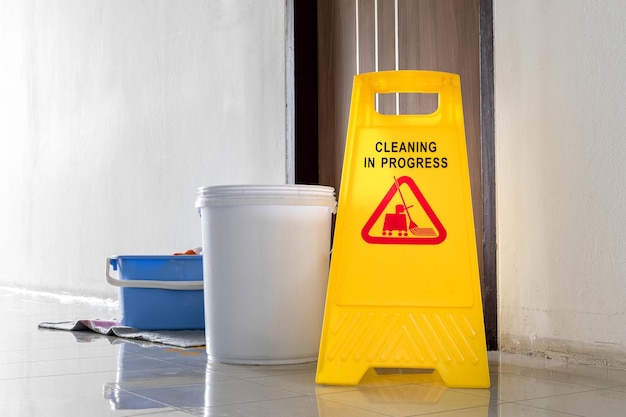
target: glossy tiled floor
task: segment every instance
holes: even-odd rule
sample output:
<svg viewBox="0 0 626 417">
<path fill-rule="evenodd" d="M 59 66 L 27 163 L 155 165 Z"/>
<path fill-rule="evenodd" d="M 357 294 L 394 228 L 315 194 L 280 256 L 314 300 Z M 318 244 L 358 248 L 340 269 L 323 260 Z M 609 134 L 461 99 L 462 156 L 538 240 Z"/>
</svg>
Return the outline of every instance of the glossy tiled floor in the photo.
<svg viewBox="0 0 626 417">
<path fill-rule="evenodd" d="M 386 416 L 485 417 L 500 416 L 533 417 L 567 417 L 575 416 L 608 417 L 626 415 L 626 372 L 566 364 L 555 361 L 494 353 L 490 353 L 491 389 L 479 390 L 448 389 L 438 381 L 417 381 L 415 376 L 368 374 L 358 387 L 331 387 L 314 385 L 315 364 L 276 366 L 238 366 L 210 363 L 202 349 L 175 349 L 157 345 L 145 345 L 92 334 L 37 329 L 38 322 L 118 317 L 117 305 L 110 303 L 93 304 L 87 300 L 65 299 L 0 288 L 0 315 L 2 325 L 0 335 L 0 403 L 5 416 L 163 416 L 286 416 L 365 417 Z"/>
</svg>

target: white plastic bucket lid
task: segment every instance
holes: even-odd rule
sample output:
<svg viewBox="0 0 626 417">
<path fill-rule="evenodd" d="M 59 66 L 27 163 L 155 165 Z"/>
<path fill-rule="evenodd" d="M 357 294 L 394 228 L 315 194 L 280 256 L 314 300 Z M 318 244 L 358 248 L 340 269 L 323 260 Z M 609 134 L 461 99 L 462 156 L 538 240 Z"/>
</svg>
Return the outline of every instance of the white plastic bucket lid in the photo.
<svg viewBox="0 0 626 417">
<path fill-rule="evenodd" d="M 199 208 L 213 206 L 236 205 L 289 205 L 312 206 L 324 206 L 331 207 L 335 212 L 337 203 L 335 197 L 335 191 L 333 187 L 317 185 L 304 185 L 288 184 L 286 185 L 237 185 L 202 187 L 198 189 L 195 207 Z"/>
</svg>

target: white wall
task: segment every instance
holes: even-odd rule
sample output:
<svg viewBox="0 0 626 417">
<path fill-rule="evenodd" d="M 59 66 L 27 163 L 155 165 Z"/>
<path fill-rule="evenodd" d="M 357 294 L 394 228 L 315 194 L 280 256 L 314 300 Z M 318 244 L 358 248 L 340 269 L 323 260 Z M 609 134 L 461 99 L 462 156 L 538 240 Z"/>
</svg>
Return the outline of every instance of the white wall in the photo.
<svg viewBox="0 0 626 417">
<path fill-rule="evenodd" d="M 615 0 L 592 2 L 581 0 L 495 0 L 495 98 L 499 276 L 501 349 L 563 356 L 582 362 L 605 362 L 624 367 L 626 356 L 626 184 L 624 170 L 626 163 L 626 24 L 626 2 Z"/>
<path fill-rule="evenodd" d="M 198 186 L 247 183 L 282 183 L 286 182 L 285 91 L 285 0 L 140 1 L 106 0 L 0 0 L 0 285 L 116 298 L 118 293 L 104 282 L 105 257 L 115 254 L 168 254 L 200 245 L 200 223 L 193 204 Z"/>
</svg>

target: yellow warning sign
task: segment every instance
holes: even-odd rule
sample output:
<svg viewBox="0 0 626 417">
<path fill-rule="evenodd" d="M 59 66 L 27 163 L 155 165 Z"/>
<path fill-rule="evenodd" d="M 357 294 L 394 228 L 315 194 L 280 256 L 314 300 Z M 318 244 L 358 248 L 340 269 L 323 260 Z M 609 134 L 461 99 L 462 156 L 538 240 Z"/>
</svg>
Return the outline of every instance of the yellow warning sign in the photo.
<svg viewBox="0 0 626 417">
<path fill-rule="evenodd" d="M 428 71 L 388 71 L 362 74 L 355 76 L 324 319 L 316 380 L 321 384 L 355 385 L 369 368 L 404 368 L 435 369 L 449 387 L 489 387 L 489 378 L 476 250 L 459 75 Z M 389 115 L 377 113 L 375 95 L 388 93 L 425 93 L 438 95 L 438 106 L 433 113 Z"/>
</svg>

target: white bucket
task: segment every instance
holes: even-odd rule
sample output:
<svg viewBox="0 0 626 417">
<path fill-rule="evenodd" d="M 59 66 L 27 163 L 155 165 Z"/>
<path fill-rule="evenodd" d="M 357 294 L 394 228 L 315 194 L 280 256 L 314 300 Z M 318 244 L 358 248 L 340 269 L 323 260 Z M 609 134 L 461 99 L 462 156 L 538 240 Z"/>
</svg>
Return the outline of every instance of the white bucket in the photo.
<svg viewBox="0 0 626 417">
<path fill-rule="evenodd" d="M 207 351 L 210 358 L 219 362 L 243 364 L 280 364 L 316 361 L 318 355 L 329 269 L 330 243 L 332 216 L 336 211 L 335 191 L 332 187 L 305 185 L 236 185 L 199 188 L 196 206 L 201 214 Z"/>
</svg>

